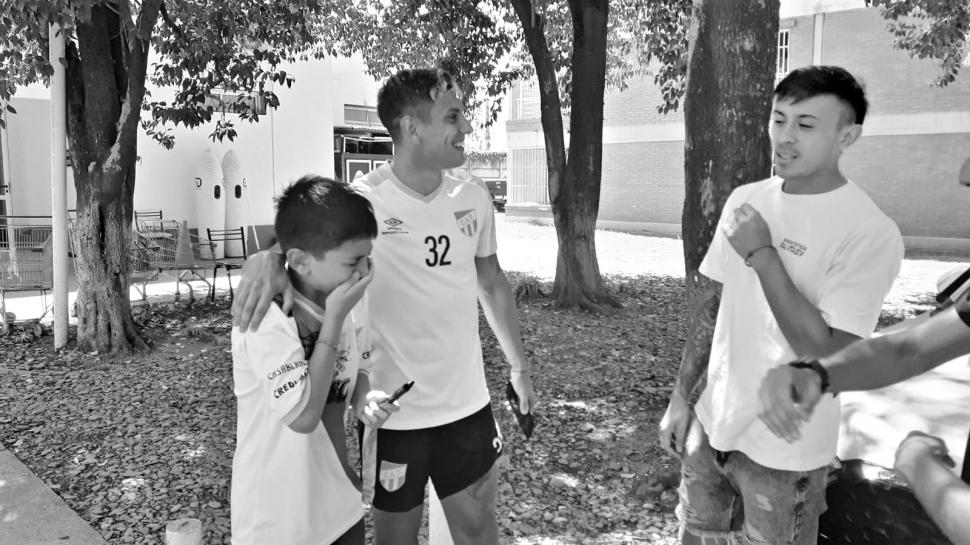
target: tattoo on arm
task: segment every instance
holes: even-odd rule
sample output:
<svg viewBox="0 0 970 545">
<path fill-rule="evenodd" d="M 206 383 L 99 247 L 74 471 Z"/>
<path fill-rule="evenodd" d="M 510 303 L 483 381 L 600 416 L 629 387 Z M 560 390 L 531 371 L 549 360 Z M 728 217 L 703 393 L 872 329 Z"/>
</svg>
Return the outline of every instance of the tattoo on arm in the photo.
<svg viewBox="0 0 970 545">
<path fill-rule="evenodd" d="M 696 272 L 688 274 L 687 280 L 688 290 L 688 332 L 683 354 L 676 387 L 692 407 L 705 387 L 713 335 L 721 294 L 721 284 Z"/>
</svg>

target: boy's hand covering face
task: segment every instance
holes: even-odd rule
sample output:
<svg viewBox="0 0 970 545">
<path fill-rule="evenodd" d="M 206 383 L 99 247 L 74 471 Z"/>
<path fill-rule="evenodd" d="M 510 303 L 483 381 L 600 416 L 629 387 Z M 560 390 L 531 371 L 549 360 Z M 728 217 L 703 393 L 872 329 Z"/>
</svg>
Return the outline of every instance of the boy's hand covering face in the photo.
<svg viewBox="0 0 970 545">
<path fill-rule="evenodd" d="M 372 279 L 374 269 L 369 259 L 361 260 L 362 268 L 366 268 L 366 274 L 356 269 L 348 279 L 334 289 L 327 297 L 325 306 L 328 314 L 332 313 L 342 324 L 344 319 L 361 298 Z"/>
</svg>

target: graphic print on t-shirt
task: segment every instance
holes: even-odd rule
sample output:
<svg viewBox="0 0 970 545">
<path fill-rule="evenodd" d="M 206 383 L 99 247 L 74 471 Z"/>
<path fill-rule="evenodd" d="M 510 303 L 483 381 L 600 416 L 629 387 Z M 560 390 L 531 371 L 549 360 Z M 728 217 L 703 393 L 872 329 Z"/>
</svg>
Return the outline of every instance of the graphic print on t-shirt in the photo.
<svg viewBox="0 0 970 545">
<path fill-rule="evenodd" d="M 789 252 L 796 256 L 800 256 L 804 255 L 807 249 L 805 245 L 799 243 L 786 238 L 782 242 L 780 245 L 780 248 Z"/>
<path fill-rule="evenodd" d="M 343 343 L 344 335 L 341 333 L 341 338 L 336 356 L 334 375 L 326 402 L 327 404 L 343 402 L 347 399 L 351 385 L 349 377 L 340 378 L 341 374 L 345 372 L 346 368 L 351 352 L 350 348 Z M 302 365 L 306 365 L 309 361 L 316 343 L 319 333 L 318 331 L 305 332 L 301 328 L 300 333 L 300 340 L 303 347 L 306 360 Z M 301 377 L 301 381 L 306 377 Z"/>
</svg>

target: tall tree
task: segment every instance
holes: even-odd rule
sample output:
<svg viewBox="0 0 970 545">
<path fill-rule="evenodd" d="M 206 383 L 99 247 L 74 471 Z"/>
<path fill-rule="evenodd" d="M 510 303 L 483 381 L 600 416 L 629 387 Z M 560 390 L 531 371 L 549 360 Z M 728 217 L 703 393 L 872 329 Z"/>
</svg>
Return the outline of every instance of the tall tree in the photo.
<svg viewBox="0 0 970 545">
<path fill-rule="evenodd" d="M 513 0 L 539 83 L 540 113 L 546 146 L 549 196 L 558 240 L 557 261 L 553 295 L 559 304 L 599 311 L 617 304 L 607 292 L 599 270 L 595 247 L 595 229 L 599 207 L 602 159 L 603 107 L 606 76 L 607 27 L 610 2 L 606 0 L 569 0 L 568 5 L 573 33 L 570 66 L 571 82 L 569 96 L 571 107 L 569 154 L 565 151 L 560 95 L 556 71 L 544 33 L 546 16 L 536 11 L 530 0 Z"/>
<path fill-rule="evenodd" d="M 683 81 L 684 25 L 690 0 L 494 0 L 471 3 L 454 0 L 407 1 L 392 4 L 378 0 L 357 0 L 341 19 L 357 28 L 357 34 L 341 29 L 343 52 L 361 52 L 375 76 L 383 76 L 399 67 L 418 64 L 440 64 L 452 69 L 462 80 L 473 105 L 504 93 L 517 78 L 535 75 L 539 82 L 540 108 L 547 157 L 548 187 L 559 244 L 554 295 L 560 305 L 605 310 L 617 303 L 605 290 L 597 263 L 594 234 L 600 198 L 604 91 L 608 87 L 623 88 L 628 78 L 654 68 L 667 100 L 660 108 L 664 112 L 677 106 Z M 568 155 L 565 148 L 563 108 L 569 107 L 570 146 Z M 348 12 L 360 14 L 353 19 Z"/>
<path fill-rule="evenodd" d="M 775 74 L 776 46 L 779 18 L 779 0 L 694 0 L 689 33 L 688 63 L 684 107 L 686 130 L 685 155 L 685 199 L 682 223 L 688 303 L 688 340 L 684 357 L 704 358 L 710 347 L 710 337 L 719 300 L 719 292 L 713 282 L 697 271 L 716 231 L 719 215 L 730 192 L 739 185 L 765 178 L 770 174 L 771 162 L 768 122 Z"/>
<path fill-rule="evenodd" d="M 213 120 L 214 110 L 205 103 L 213 87 L 253 94 L 273 108 L 279 103 L 268 82 L 288 84 L 293 80 L 278 68 L 313 44 L 312 21 L 330 10 L 325 3 L 313 0 L 266 2 L 259 0 L 181 0 L 177 2 L 158 0 L 58 0 L 50 2 L 7 0 L 0 5 L 0 19 L 6 29 L 0 37 L 0 104 L 6 106 L 18 86 L 47 80 L 53 71 L 46 54 L 51 23 L 60 24 L 66 39 L 65 60 L 67 79 L 68 137 L 78 199 L 74 241 L 79 286 L 77 343 L 81 349 L 115 353 L 146 347 L 132 319 L 128 291 L 130 230 L 135 182 L 136 140 L 140 125 L 165 146 L 174 144 L 166 122 L 193 127 Z M 178 89 L 172 103 L 150 100 L 145 81 Z M 214 137 L 233 137 L 233 125 L 218 118 Z M 247 99 L 234 105 L 244 119 L 258 119 Z M 143 122 L 142 110 L 150 113 Z"/>
<path fill-rule="evenodd" d="M 889 29 L 894 36 L 894 47 L 910 52 L 911 56 L 922 59 L 935 59 L 939 61 L 942 72 L 936 79 L 936 85 L 945 86 L 954 81 L 962 66 L 970 65 L 970 2 L 957 0 L 944 1 L 936 0 L 867 0 L 867 4 L 880 8 L 881 14 L 889 23 Z"/>
</svg>

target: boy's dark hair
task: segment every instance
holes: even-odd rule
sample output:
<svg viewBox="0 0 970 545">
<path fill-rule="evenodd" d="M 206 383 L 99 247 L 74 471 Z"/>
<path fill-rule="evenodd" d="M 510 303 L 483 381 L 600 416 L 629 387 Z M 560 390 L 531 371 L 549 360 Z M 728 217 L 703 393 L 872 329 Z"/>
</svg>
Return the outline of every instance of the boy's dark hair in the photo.
<svg viewBox="0 0 970 545">
<path fill-rule="evenodd" d="M 842 124 L 862 124 L 867 112 L 868 104 L 863 87 L 849 72 L 838 66 L 815 65 L 798 68 L 790 72 L 775 88 L 774 97 L 786 99 L 791 99 L 793 103 L 822 94 L 829 94 L 834 95 L 849 107 L 841 119 Z"/>
<path fill-rule="evenodd" d="M 279 243 L 284 252 L 292 248 L 298 248 L 319 257 L 347 241 L 377 237 L 377 226 L 371 205 L 365 197 L 346 184 L 316 175 L 306 175 L 284 190 L 277 200 L 277 210 L 274 226 Z"/>
<path fill-rule="evenodd" d="M 400 133 L 400 118 L 413 112 L 425 119 L 427 106 L 435 101 L 439 93 L 445 92 L 455 87 L 452 76 L 446 71 L 437 68 L 404 69 L 391 76 L 383 85 L 378 92 L 377 105 L 378 115 L 383 125 L 389 132 L 393 140 L 397 141 Z"/>
</svg>

